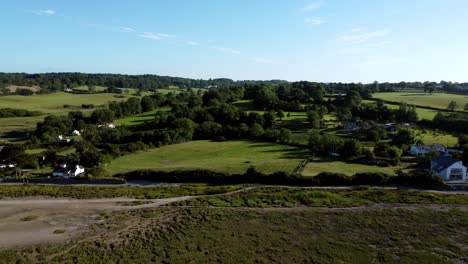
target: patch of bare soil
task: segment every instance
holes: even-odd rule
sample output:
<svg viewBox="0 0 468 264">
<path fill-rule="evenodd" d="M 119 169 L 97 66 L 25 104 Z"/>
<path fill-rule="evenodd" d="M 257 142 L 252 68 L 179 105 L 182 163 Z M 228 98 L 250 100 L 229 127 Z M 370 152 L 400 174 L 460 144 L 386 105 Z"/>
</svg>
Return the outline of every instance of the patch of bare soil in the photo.
<svg viewBox="0 0 468 264">
<path fill-rule="evenodd" d="M 37 85 L 29 86 L 23 86 L 12 85 L 5 87 L 11 91 L 9 92 L 16 92 L 17 89 L 26 89 L 34 91 L 32 92 L 37 92 L 41 90 L 41 87 Z"/>
<path fill-rule="evenodd" d="M 101 221 L 100 216 L 105 213 L 111 213 L 115 211 L 128 210 L 155 207 L 189 199 L 194 197 L 188 196 L 172 198 L 148 200 L 144 200 L 144 203 L 139 203 L 137 199 L 126 198 L 106 199 L 64 199 L 32 198 L 10 199 L 0 200 L 0 248 L 10 248 L 41 244 L 52 244 L 65 242 L 82 234 L 88 227 Z"/>
</svg>

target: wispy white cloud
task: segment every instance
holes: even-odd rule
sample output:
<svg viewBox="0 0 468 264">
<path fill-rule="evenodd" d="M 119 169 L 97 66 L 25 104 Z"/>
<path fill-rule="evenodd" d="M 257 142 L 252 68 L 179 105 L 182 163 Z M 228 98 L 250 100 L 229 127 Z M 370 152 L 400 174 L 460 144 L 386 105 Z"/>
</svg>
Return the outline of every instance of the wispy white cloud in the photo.
<svg viewBox="0 0 468 264">
<path fill-rule="evenodd" d="M 238 50 L 230 48 L 217 46 L 210 46 L 211 49 L 214 49 L 219 51 L 226 52 L 234 54 L 240 54 L 242 53 Z"/>
<path fill-rule="evenodd" d="M 408 59 L 401 57 L 395 57 L 375 56 L 370 56 L 366 58 L 365 58 L 361 61 L 355 64 L 352 65 L 357 66 L 372 66 L 387 65 L 391 65 L 404 63 L 408 61 Z"/>
<path fill-rule="evenodd" d="M 317 17 L 318 18 L 305 18 L 304 21 L 306 24 L 314 25 L 316 26 L 324 24 L 328 22 L 328 21 L 325 20 L 321 18 Z"/>
<path fill-rule="evenodd" d="M 120 30 L 122 32 L 129 33 L 136 32 L 136 30 L 130 27 L 121 27 Z"/>
<path fill-rule="evenodd" d="M 312 3 L 311 3 L 303 7 L 303 11 L 310 11 L 318 9 L 322 6 L 322 3 L 320 2 L 314 2 Z"/>
<path fill-rule="evenodd" d="M 28 11 L 36 15 L 42 15 L 51 16 L 56 14 L 56 11 L 55 10 L 47 9 L 45 10 L 36 10 Z"/>
<path fill-rule="evenodd" d="M 160 40 L 170 38 L 174 38 L 177 36 L 168 34 L 160 33 L 154 33 L 148 32 L 144 32 L 138 36 L 148 39 L 156 40 Z"/>
<path fill-rule="evenodd" d="M 250 58 L 251 61 L 258 64 L 273 64 L 277 63 L 273 60 L 262 57 L 254 57 Z"/>
<path fill-rule="evenodd" d="M 343 42 L 350 44 L 359 44 L 366 43 L 373 40 L 385 37 L 386 36 L 390 33 L 390 31 L 386 29 L 373 31 L 366 31 L 359 28 L 356 28 L 344 33 L 339 34 L 338 39 Z"/>
<path fill-rule="evenodd" d="M 199 44 L 197 42 L 193 41 L 187 41 L 187 45 L 193 46 L 197 46 Z"/>
</svg>

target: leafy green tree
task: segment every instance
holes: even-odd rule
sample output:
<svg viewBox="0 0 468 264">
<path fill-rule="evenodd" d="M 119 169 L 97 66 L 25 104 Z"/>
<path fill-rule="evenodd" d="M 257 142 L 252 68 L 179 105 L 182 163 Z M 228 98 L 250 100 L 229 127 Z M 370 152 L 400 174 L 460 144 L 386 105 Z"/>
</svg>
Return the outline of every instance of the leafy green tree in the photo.
<svg viewBox="0 0 468 264">
<path fill-rule="evenodd" d="M 414 130 L 407 128 L 399 128 L 395 136 L 392 141 L 392 144 L 400 147 L 405 146 L 410 146 L 416 143 L 416 136 Z"/>
<path fill-rule="evenodd" d="M 250 127 L 249 132 L 250 136 L 255 138 L 259 138 L 259 137 L 263 136 L 264 132 L 264 130 L 263 128 L 260 124 L 256 123 L 252 123 L 254 124 Z"/>
<path fill-rule="evenodd" d="M 281 121 L 283 119 L 285 115 L 283 110 L 279 110 L 276 114 L 276 115 Z"/>
<path fill-rule="evenodd" d="M 193 136 L 195 130 L 195 126 L 196 124 L 191 120 L 187 118 L 179 118 L 181 119 L 176 119 L 173 123 L 173 127 L 178 134 L 178 136 L 184 139 L 185 140 L 191 140 Z"/>
<path fill-rule="evenodd" d="M 448 106 L 448 108 L 447 106 L 448 110 L 453 111 L 451 112 L 455 111 L 455 110 L 458 106 L 457 107 L 457 102 L 455 101 L 451 101 Z"/>
<path fill-rule="evenodd" d="M 114 112 L 108 109 L 96 109 L 98 110 L 93 111 L 91 115 L 91 119 L 93 123 L 97 124 L 101 124 L 110 123 L 114 120 Z"/>
<path fill-rule="evenodd" d="M 362 148 L 360 143 L 358 140 L 354 139 L 348 139 L 344 141 L 343 146 L 341 149 L 340 153 L 343 158 L 349 158 L 359 156 L 361 153 Z"/>
<path fill-rule="evenodd" d="M 281 128 L 279 132 L 278 139 L 279 142 L 282 143 L 288 143 L 290 141 L 292 136 L 292 132 L 290 130 L 283 128 Z"/>
<path fill-rule="evenodd" d="M 320 129 L 321 125 L 321 120 L 319 114 L 315 111 L 308 111 L 307 114 L 308 120 L 310 124 L 313 129 Z"/>
<path fill-rule="evenodd" d="M 435 90 L 435 88 L 434 83 L 426 82 L 424 85 L 424 92 L 426 92 L 432 95 L 432 94 Z"/>
</svg>

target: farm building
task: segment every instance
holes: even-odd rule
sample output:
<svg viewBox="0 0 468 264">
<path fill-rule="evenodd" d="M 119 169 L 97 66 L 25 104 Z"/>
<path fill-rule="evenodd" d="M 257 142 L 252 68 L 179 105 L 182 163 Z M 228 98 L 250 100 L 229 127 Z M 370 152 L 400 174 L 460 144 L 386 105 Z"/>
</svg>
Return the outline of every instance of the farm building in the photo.
<svg viewBox="0 0 468 264">
<path fill-rule="evenodd" d="M 84 173 L 85 171 L 84 167 L 77 165 L 74 167 L 67 167 L 67 165 L 65 163 L 54 170 L 52 174 L 52 177 L 61 177 L 65 178 L 74 177 L 78 176 Z"/>
<path fill-rule="evenodd" d="M 346 130 L 354 130 L 359 128 L 358 121 L 355 119 L 347 119 L 343 121 L 343 128 Z"/>
<path fill-rule="evenodd" d="M 468 179 L 467 173 L 467 169 L 462 162 L 454 159 L 448 154 L 443 154 L 431 160 L 431 169 L 434 173 L 445 181 L 467 181 Z"/>
<path fill-rule="evenodd" d="M 431 145 L 416 145 L 411 147 L 409 151 L 410 154 L 414 156 L 423 156 L 431 152 L 437 152 L 444 153 L 446 152 L 446 148 L 443 146 L 439 144 L 435 144 Z"/>
</svg>

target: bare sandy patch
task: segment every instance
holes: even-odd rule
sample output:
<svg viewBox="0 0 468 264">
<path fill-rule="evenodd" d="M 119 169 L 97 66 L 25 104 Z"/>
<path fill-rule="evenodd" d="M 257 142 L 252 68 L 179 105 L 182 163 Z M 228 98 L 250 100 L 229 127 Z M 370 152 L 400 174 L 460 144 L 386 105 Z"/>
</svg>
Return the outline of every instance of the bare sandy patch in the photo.
<svg viewBox="0 0 468 264">
<path fill-rule="evenodd" d="M 9 92 L 16 92 L 17 89 L 26 89 L 30 90 L 34 92 L 37 92 L 41 90 L 41 87 L 37 85 L 29 86 L 23 86 L 12 85 L 5 87 L 11 91 Z"/>
</svg>

